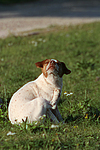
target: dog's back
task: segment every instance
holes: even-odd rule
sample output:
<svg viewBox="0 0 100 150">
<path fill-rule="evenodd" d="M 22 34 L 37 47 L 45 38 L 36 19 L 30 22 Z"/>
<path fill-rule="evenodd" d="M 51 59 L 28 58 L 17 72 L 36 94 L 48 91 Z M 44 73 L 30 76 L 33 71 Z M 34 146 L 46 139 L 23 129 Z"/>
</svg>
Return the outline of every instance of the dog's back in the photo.
<svg viewBox="0 0 100 150">
<path fill-rule="evenodd" d="M 62 78 L 63 74 L 69 74 L 71 71 L 67 69 L 64 63 L 53 59 L 47 59 L 43 61 L 36 63 L 36 66 L 42 69 L 42 74 L 34 81 L 30 82 L 26 84 L 15 93 L 12 97 L 9 104 L 8 111 L 9 118 L 12 124 L 17 123 L 17 122 L 20 123 L 26 120 L 27 117 L 28 119 L 28 121 L 31 122 L 38 120 L 42 115 L 47 114 L 48 109 L 55 109 L 55 112 L 54 110 L 51 112 L 55 113 L 53 114 L 52 115 L 50 110 L 48 113 L 49 115 L 51 114 L 51 119 L 54 120 L 53 118 L 55 118 L 56 121 L 58 117 L 59 122 L 62 118 L 59 112 L 57 107 L 57 103 L 60 97 L 62 86 Z M 52 117 L 53 116 L 55 117 Z"/>
</svg>

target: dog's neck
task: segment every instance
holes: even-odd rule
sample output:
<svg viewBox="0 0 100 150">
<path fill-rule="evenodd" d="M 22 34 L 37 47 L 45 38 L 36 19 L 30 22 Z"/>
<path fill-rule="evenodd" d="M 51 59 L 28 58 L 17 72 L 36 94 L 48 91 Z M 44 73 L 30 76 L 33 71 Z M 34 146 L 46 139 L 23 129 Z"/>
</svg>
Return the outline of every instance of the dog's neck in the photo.
<svg viewBox="0 0 100 150">
<path fill-rule="evenodd" d="M 60 90 L 62 87 L 62 78 L 58 77 L 60 76 L 56 76 L 52 74 L 50 74 L 50 75 L 46 77 L 42 74 L 44 79 L 47 84 L 49 84 L 55 88 L 59 88 Z"/>
</svg>

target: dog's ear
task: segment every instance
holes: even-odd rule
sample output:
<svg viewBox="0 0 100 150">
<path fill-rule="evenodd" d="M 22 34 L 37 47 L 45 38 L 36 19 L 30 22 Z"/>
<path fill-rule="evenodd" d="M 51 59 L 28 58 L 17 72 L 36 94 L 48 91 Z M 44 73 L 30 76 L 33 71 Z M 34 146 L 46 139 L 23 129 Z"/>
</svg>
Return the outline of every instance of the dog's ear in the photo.
<svg viewBox="0 0 100 150">
<path fill-rule="evenodd" d="M 61 62 L 60 63 L 61 67 L 60 68 L 59 76 L 62 77 L 65 73 L 67 75 L 71 73 L 71 71 L 66 67 L 65 63 Z"/>
<path fill-rule="evenodd" d="M 38 62 L 34 64 L 37 66 L 35 67 L 39 68 L 43 68 L 43 63 L 42 62 Z"/>
<path fill-rule="evenodd" d="M 35 63 L 35 64 L 37 68 L 41 68 L 42 70 L 44 63 L 45 65 L 45 63 L 47 59 L 45 60 L 44 60 L 40 62 Z"/>
<path fill-rule="evenodd" d="M 61 62 L 62 64 L 63 75 L 64 74 L 66 74 L 67 75 L 71 73 L 71 71 L 66 67 L 65 63 Z"/>
</svg>

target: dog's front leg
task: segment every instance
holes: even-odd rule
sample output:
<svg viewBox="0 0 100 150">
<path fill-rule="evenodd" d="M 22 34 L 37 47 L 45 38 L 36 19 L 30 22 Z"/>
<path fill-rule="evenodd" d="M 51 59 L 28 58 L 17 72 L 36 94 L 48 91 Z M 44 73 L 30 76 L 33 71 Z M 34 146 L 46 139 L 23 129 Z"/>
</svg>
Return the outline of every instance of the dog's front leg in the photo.
<svg viewBox="0 0 100 150">
<path fill-rule="evenodd" d="M 64 123 L 63 119 L 59 111 L 57 105 L 56 108 L 51 110 L 53 114 L 57 117 L 58 120 Z"/>
<path fill-rule="evenodd" d="M 57 118 L 54 114 L 51 109 L 47 109 L 47 114 L 51 120 L 55 123 L 59 123 L 58 119 Z"/>
<path fill-rule="evenodd" d="M 54 91 L 54 95 L 52 101 L 51 100 L 52 110 L 51 108 L 52 113 L 56 116 L 59 121 L 63 121 L 63 119 L 58 109 L 57 104 L 57 103 L 59 99 L 61 94 L 61 90 L 59 89 L 55 89 Z"/>
<path fill-rule="evenodd" d="M 59 99 L 61 94 L 61 90 L 59 89 L 55 89 L 54 92 L 53 99 L 51 101 L 52 109 L 55 109 L 57 105 L 57 103 Z"/>
</svg>

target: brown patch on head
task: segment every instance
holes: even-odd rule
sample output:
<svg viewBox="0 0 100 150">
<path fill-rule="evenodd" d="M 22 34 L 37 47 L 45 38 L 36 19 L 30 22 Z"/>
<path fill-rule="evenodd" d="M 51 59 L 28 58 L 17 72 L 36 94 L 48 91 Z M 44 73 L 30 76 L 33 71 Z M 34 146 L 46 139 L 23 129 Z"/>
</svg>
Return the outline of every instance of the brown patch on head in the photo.
<svg viewBox="0 0 100 150">
<path fill-rule="evenodd" d="M 67 75 L 71 73 L 71 71 L 66 67 L 65 63 L 61 62 L 58 62 L 59 68 L 59 76 L 62 77 L 65 73 Z"/>
<path fill-rule="evenodd" d="M 41 68 L 42 71 L 45 77 L 47 77 L 48 73 L 47 75 L 46 67 L 51 60 L 52 59 L 47 59 L 45 60 L 44 60 L 40 62 L 35 63 L 35 64 L 37 68 Z"/>
<path fill-rule="evenodd" d="M 37 68 L 41 68 L 42 71 L 45 77 L 49 76 L 48 75 L 48 70 L 52 67 L 56 72 L 57 70 L 57 74 L 60 76 L 58 77 L 62 77 L 65 73 L 66 75 L 71 73 L 71 72 L 66 66 L 64 63 L 57 60 L 51 59 L 47 59 L 45 60 L 44 60 L 40 62 L 35 63 L 35 64 Z M 49 63 L 49 66 L 47 70 L 46 69 L 46 68 Z M 56 68 L 56 65 L 58 65 L 59 69 Z"/>
</svg>

